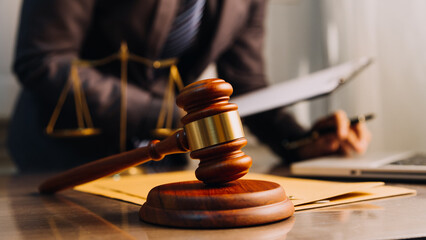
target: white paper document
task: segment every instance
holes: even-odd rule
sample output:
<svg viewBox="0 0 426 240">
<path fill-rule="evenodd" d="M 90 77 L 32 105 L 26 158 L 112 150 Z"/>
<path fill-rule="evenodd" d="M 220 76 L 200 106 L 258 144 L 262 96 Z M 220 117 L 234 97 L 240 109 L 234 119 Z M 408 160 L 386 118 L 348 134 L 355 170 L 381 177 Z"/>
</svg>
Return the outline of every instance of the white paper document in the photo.
<svg viewBox="0 0 426 240">
<path fill-rule="evenodd" d="M 372 62 L 371 58 L 366 57 L 353 61 L 344 63 L 340 65 L 316 72 L 306 76 L 290 80 L 277 84 L 233 98 L 231 98 L 230 102 L 237 104 L 239 107 L 240 116 L 243 117 L 269 110 L 293 104 L 300 101 L 309 99 L 330 93 L 344 83 L 355 76 L 364 69 Z"/>
</svg>

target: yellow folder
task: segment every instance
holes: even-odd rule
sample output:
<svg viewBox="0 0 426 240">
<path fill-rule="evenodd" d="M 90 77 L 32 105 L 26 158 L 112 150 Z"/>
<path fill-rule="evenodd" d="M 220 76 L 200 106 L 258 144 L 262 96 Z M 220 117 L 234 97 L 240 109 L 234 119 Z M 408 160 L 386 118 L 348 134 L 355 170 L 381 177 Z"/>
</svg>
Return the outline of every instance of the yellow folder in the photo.
<svg viewBox="0 0 426 240">
<path fill-rule="evenodd" d="M 255 179 L 275 182 L 281 185 L 285 190 L 287 195 L 292 201 L 295 206 L 296 211 L 336 205 L 361 201 L 408 194 L 416 194 L 415 190 L 405 188 L 389 186 L 385 186 L 383 182 L 338 182 L 332 181 L 312 180 L 297 178 L 282 177 L 263 174 L 249 173 L 243 179 Z M 110 198 L 117 199 L 141 205 L 145 202 L 149 191 L 154 187 L 163 184 L 182 181 L 196 180 L 194 171 L 180 171 L 174 172 L 129 176 L 110 178 L 103 178 L 74 188 L 75 190 L 103 196 Z"/>
</svg>

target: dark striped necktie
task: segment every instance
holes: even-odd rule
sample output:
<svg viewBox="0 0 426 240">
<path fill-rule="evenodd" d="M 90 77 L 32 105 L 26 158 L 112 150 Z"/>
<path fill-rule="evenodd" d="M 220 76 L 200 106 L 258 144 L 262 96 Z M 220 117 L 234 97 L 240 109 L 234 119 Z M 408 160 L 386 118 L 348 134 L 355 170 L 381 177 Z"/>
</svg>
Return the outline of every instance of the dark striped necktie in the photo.
<svg viewBox="0 0 426 240">
<path fill-rule="evenodd" d="M 201 22 L 203 16 L 203 12 L 206 0 L 180 0 L 181 5 L 176 17 L 173 23 L 161 55 L 161 58 L 167 58 L 178 57 L 182 55 L 194 42 L 196 38 L 200 28 Z"/>
</svg>

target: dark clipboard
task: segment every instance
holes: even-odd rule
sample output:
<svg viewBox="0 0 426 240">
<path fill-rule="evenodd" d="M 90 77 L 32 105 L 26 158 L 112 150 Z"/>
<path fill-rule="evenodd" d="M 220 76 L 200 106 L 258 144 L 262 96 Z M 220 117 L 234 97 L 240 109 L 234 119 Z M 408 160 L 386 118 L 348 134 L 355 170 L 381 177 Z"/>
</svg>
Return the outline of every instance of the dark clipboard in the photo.
<svg viewBox="0 0 426 240">
<path fill-rule="evenodd" d="M 311 99 L 329 94 L 353 78 L 371 64 L 372 59 L 368 57 L 364 57 L 357 60 L 351 61 L 298 78 L 286 81 L 276 84 L 232 98 L 230 102 L 237 104 L 239 107 L 239 113 L 241 117 L 244 117 L 269 110 L 290 105 L 302 101 Z"/>
</svg>

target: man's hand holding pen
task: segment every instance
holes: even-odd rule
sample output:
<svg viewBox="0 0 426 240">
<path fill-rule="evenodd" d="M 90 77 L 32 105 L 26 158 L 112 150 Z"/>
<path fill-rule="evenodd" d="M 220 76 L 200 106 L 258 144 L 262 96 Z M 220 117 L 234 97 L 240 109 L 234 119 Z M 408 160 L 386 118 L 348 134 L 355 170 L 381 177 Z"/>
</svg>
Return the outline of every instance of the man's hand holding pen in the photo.
<svg viewBox="0 0 426 240">
<path fill-rule="evenodd" d="M 296 151 L 299 159 L 306 159 L 337 153 L 337 154 L 350 155 L 354 152 L 357 153 L 363 153 L 366 151 L 371 140 L 371 134 L 366 126 L 365 121 L 372 119 L 374 116 L 371 114 L 349 119 L 344 111 L 336 111 L 331 115 L 316 122 L 310 132 L 304 137 L 295 141 L 284 143 L 284 147 L 290 150 L 291 149 Z"/>
</svg>

